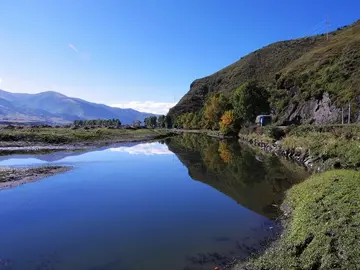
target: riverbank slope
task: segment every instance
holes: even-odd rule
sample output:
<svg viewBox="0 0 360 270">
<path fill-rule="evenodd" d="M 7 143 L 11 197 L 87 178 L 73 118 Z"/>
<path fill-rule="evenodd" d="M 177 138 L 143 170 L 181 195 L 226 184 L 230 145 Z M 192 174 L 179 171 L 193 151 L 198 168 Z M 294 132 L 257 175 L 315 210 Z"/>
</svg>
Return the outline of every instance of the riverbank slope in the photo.
<svg viewBox="0 0 360 270">
<path fill-rule="evenodd" d="M 349 170 L 335 170 L 314 175 L 305 181 L 292 187 L 287 193 L 283 206 L 285 221 L 285 231 L 278 241 L 261 256 L 246 263 L 236 266 L 234 270 L 257 269 L 265 269 L 269 270 L 284 269 L 357 269 L 360 264 L 360 243 L 359 239 L 360 233 L 360 172 Z"/>
<path fill-rule="evenodd" d="M 241 130 L 238 135 L 241 140 L 257 146 L 266 151 L 281 155 L 300 163 L 304 165 L 309 169 L 313 171 L 323 171 L 333 169 L 360 169 L 360 124 L 351 124 L 349 125 L 308 125 L 281 127 L 273 126 L 268 126 L 263 128 L 257 127 Z"/>
<path fill-rule="evenodd" d="M 356 171 L 360 166 L 360 127 L 357 123 L 350 125 L 327 125 L 317 126 L 307 125 L 287 127 L 270 126 L 262 128 L 258 127 L 240 130 L 239 135 L 240 140 L 260 148 L 265 151 L 286 157 L 302 164 L 312 171 L 317 173 L 301 183 L 294 186 L 286 193 L 286 197 L 282 206 L 284 226 L 284 231 L 280 238 L 262 255 L 245 263 L 241 263 L 233 269 L 238 270 L 248 270 L 303 269 L 357 269 L 360 264 L 360 205 L 360 172 Z M 352 170 L 339 170 L 339 168 L 347 168 Z"/>
</svg>

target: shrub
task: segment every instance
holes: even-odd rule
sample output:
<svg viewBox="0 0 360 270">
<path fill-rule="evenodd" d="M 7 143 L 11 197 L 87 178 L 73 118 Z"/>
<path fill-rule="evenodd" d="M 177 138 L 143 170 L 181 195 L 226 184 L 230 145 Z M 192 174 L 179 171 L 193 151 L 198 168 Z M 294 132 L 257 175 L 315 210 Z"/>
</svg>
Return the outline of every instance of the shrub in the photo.
<svg viewBox="0 0 360 270">
<path fill-rule="evenodd" d="M 285 132 L 284 129 L 278 127 L 274 125 L 270 125 L 265 127 L 264 126 L 264 131 L 266 135 L 276 140 L 278 140 L 285 136 Z"/>
</svg>

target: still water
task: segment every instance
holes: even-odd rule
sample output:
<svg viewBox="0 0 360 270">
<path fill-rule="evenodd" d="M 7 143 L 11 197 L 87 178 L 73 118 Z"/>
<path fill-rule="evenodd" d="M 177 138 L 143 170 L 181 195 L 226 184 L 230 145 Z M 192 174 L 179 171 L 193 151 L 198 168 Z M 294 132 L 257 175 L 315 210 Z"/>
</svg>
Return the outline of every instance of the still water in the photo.
<svg viewBox="0 0 360 270">
<path fill-rule="evenodd" d="M 288 188 L 305 177 L 306 173 L 293 165 L 271 156 L 263 156 L 236 142 L 224 142 L 191 134 L 172 138 L 166 142 L 120 145 L 85 153 L 58 153 L 34 156 L 25 155 L 1 157 L 0 166 L 73 165 L 71 171 L 18 187 L 0 191 L 0 269 L 23 270 L 116 270 L 155 270 L 212 269 L 216 265 L 228 264 L 233 258 L 244 258 L 257 249 L 277 232 L 276 218 L 278 214 L 277 205 Z"/>
</svg>

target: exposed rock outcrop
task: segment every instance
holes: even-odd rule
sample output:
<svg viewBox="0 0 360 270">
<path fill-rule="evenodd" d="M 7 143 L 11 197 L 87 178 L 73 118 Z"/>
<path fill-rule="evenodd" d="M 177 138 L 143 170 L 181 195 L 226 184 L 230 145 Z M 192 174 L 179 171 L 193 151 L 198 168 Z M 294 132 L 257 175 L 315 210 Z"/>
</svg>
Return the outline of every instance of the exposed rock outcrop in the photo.
<svg viewBox="0 0 360 270">
<path fill-rule="evenodd" d="M 290 124 L 309 123 L 320 124 L 339 123 L 341 120 L 341 110 L 334 105 L 333 105 L 327 92 L 325 92 L 321 99 L 317 99 L 313 98 L 300 105 L 296 103 L 290 104 L 286 110 L 282 120 L 282 124 Z"/>
</svg>

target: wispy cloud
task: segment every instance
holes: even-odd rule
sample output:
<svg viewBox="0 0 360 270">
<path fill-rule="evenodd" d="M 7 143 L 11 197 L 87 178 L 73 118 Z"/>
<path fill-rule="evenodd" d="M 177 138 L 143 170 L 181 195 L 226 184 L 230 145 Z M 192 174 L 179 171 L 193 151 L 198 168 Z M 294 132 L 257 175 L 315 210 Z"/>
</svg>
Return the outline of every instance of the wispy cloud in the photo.
<svg viewBox="0 0 360 270">
<path fill-rule="evenodd" d="M 68 47 L 78 53 L 79 53 L 79 51 L 76 47 L 76 46 L 70 43 L 69 42 Z"/>
<path fill-rule="evenodd" d="M 168 113 L 169 109 L 176 105 L 176 103 L 168 102 L 164 102 L 144 101 L 129 101 L 131 102 L 127 102 L 111 105 L 114 107 L 125 108 L 129 108 L 137 110 L 143 112 L 145 112 L 157 114 L 164 114 L 164 115 Z"/>
<path fill-rule="evenodd" d="M 0 88 L 1 90 L 2 82 L 3 81 L 2 78 L 0 78 Z"/>
</svg>

